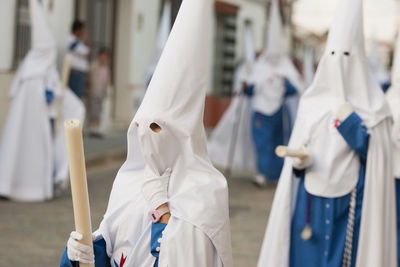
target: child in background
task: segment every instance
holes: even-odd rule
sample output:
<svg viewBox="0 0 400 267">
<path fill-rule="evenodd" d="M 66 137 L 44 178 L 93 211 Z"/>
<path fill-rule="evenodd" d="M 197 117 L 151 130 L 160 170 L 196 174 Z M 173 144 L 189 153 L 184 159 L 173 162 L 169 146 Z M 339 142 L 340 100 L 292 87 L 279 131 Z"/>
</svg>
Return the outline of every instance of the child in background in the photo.
<svg viewBox="0 0 400 267">
<path fill-rule="evenodd" d="M 101 138 L 102 136 L 99 129 L 100 125 L 100 120 L 102 112 L 103 104 L 105 99 L 109 93 L 110 83 L 110 70 L 108 64 L 108 59 L 109 57 L 107 49 L 103 48 L 99 52 L 95 61 L 91 64 L 90 71 L 90 81 L 89 88 L 88 103 L 89 127 L 90 135 L 94 137 Z"/>
</svg>

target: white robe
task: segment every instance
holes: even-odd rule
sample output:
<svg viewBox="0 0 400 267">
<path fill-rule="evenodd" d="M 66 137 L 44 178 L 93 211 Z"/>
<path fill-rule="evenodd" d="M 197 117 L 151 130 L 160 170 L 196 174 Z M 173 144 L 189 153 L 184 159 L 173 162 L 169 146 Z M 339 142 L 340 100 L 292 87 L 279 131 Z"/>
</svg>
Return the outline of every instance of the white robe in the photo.
<svg viewBox="0 0 400 267">
<path fill-rule="evenodd" d="M 46 102 L 45 93 L 45 84 L 42 76 L 22 81 L 15 93 L 9 113 L 0 147 L 0 195 L 4 196 L 17 201 L 43 201 L 53 197 L 53 187 L 55 182 L 59 182 L 68 178 L 68 164 L 66 150 L 65 137 L 62 121 L 68 118 L 78 118 L 83 123 L 85 111 L 83 104 L 68 90 L 62 98 L 64 102 L 61 119 L 58 125 L 58 136 L 53 141 L 50 123 L 51 111 Z M 55 102 L 57 103 L 57 95 Z"/>
<path fill-rule="evenodd" d="M 121 257 L 122 253 L 126 256 L 126 266 L 153 267 L 155 259 L 150 252 L 151 228 L 151 221 L 147 213 L 147 205 L 141 194 L 141 182 L 132 178 L 143 171 L 120 171 L 117 178 L 114 182 L 110 198 L 109 206 L 98 231 L 95 232 L 96 238 L 104 237 L 106 244 L 107 255 L 111 260 L 111 265 L 114 266 L 114 259 L 118 262 Z M 164 231 L 160 248 L 159 267 L 173 266 L 178 267 L 194 266 L 199 267 L 223 267 L 222 261 L 212 241 L 205 233 L 191 223 L 177 217 L 173 213 L 167 226 Z"/>
<path fill-rule="evenodd" d="M 231 103 L 213 132 L 211 138 L 208 143 L 209 156 L 214 164 L 221 168 L 228 169 L 231 165 L 229 151 L 231 148 L 233 140 L 233 132 L 237 130 L 237 138 L 232 152 L 234 153 L 232 163 L 232 168 L 237 169 L 251 171 L 256 171 L 256 166 L 255 151 L 252 138 L 251 131 L 252 102 L 250 98 L 242 94 L 237 94 L 233 98 Z M 246 64 L 242 64 L 238 68 L 235 74 L 234 83 L 234 92 L 239 93 L 243 82 L 246 81 Z"/>
</svg>

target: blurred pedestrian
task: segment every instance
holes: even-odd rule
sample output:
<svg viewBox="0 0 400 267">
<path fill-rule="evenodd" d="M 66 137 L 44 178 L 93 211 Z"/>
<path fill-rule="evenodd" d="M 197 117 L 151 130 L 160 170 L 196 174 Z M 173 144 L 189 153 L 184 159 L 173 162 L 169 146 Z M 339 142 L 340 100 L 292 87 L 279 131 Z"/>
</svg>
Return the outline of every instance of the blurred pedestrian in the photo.
<svg viewBox="0 0 400 267">
<path fill-rule="evenodd" d="M 235 72 L 233 84 L 233 95 L 231 103 L 220 120 L 212 133 L 208 146 L 210 157 L 213 163 L 220 168 L 227 170 L 227 176 L 232 169 L 252 172 L 256 171 L 256 155 L 251 133 L 251 129 L 252 101 L 250 97 L 243 92 L 249 92 L 253 86 L 254 72 L 254 64 L 256 60 L 256 53 L 253 40 L 251 24 L 248 22 L 245 24 L 243 36 L 244 60 L 237 68 Z"/>
<path fill-rule="evenodd" d="M 108 62 L 109 60 L 109 54 L 107 49 L 103 48 L 100 49 L 96 59 L 91 65 L 90 70 L 88 102 L 88 109 L 89 129 L 90 133 L 93 137 L 97 137 L 101 138 L 102 136 L 100 132 L 100 123 L 103 106 L 103 104 L 106 98 L 110 93 L 110 70 Z"/>
<path fill-rule="evenodd" d="M 256 185 L 262 187 L 266 185 L 268 181 L 276 182 L 279 178 L 283 165 L 283 160 L 275 155 L 275 148 L 280 145 L 287 143 L 291 132 L 291 128 L 296 115 L 298 99 L 304 85 L 301 76 L 291 60 L 284 51 L 282 22 L 280 14 L 279 5 L 278 0 L 273 0 L 271 4 L 269 22 L 268 37 L 265 50 L 257 60 L 254 69 L 254 77 L 253 86 L 251 90 L 246 89 L 245 93 L 252 97 L 253 112 L 251 120 L 253 141 L 256 149 L 258 173 L 253 180 Z"/>
<path fill-rule="evenodd" d="M 203 118 L 207 79 L 209 33 L 213 0 L 183 0 L 177 19 L 143 101 L 128 130 L 128 158 L 118 173 L 113 186 L 108 207 L 98 231 L 94 233 L 94 251 L 78 242 L 81 238 L 80 233 L 72 232 L 61 263 L 61 267 L 72 267 L 75 260 L 86 263 L 95 262 L 96 266 L 111 266 L 174 267 L 233 267 L 232 260 L 227 183 L 223 175 L 212 166 L 208 158 Z"/>
<path fill-rule="evenodd" d="M 282 172 L 273 204 L 258 265 L 260 267 L 318 267 L 323 266 L 340 267 L 397 267 L 396 209 L 395 204 L 395 184 L 392 167 L 391 114 L 383 92 L 369 69 L 364 44 L 363 15 L 363 0 L 340 0 L 329 34 L 326 49 L 320 61 L 313 83 L 302 96 L 296 122 L 286 154 L 285 166 Z"/>
<path fill-rule="evenodd" d="M 14 78 L 10 93 L 12 101 L 0 146 L 0 196 L 19 201 L 42 201 L 50 199 L 66 188 L 68 177 L 68 163 L 63 125 L 63 120 L 73 117 L 83 121 L 85 112 L 83 104 L 70 90 L 61 91 L 61 82 L 56 67 L 56 44 L 48 26 L 43 8 L 39 0 L 30 0 L 29 3 L 32 34 L 31 48 L 20 66 Z"/>
<path fill-rule="evenodd" d="M 68 37 L 67 44 L 67 51 L 71 56 L 71 69 L 69 81 L 69 86 L 74 93 L 80 98 L 82 98 L 83 92 L 86 84 L 87 74 L 89 70 L 89 59 L 90 49 L 87 44 L 88 43 L 87 36 L 86 28 L 84 23 L 78 20 L 73 22 L 70 36 Z"/>
</svg>

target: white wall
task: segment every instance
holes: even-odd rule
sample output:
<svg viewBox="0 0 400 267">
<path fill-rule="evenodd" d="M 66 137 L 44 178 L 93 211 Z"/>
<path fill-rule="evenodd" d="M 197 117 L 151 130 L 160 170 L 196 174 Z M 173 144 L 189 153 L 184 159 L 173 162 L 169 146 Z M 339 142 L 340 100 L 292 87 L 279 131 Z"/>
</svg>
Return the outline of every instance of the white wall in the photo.
<svg viewBox="0 0 400 267">
<path fill-rule="evenodd" d="M 116 60 L 116 80 L 115 84 L 116 92 L 116 117 L 118 120 L 129 121 L 133 116 L 135 111 L 138 107 L 143 91 L 145 80 L 145 74 L 154 52 L 161 4 L 161 0 L 120 0 L 118 10 Z"/>
<path fill-rule="evenodd" d="M 0 0 L 0 37 L 1 35 L 0 42 L 0 72 L 10 71 L 12 67 L 13 63 L 14 45 L 15 22 L 16 6 L 16 0 Z"/>
</svg>

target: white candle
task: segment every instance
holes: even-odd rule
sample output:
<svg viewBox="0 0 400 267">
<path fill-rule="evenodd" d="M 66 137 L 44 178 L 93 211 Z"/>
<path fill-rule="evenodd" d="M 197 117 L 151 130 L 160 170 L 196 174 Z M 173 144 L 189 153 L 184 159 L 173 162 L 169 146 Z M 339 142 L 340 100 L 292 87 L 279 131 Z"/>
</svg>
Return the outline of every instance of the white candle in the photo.
<svg viewBox="0 0 400 267">
<path fill-rule="evenodd" d="M 304 158 L 308 157 L 308 154 L 305 148 L 303 147 L 295 149 L 296 148 L 291 148 L 284 146 L 278 146 L 275 151 L 276 155 L 280 157 L 291 157 Z"/>
<path fill-rule="evenodd" d="M 87 182 L 85 162 L 83 144 L 82 131 L 80 125 L 79 120 L 72 119 L 70 120 L 66 120 L 64 124 L 66 135 L 66 139 L 69 163 L 71 186 L 73 205 L 75 225 L 76 231 L 83 235 L 82 244 L 88 245 L 93 248 L 90 209 Z M 94 267 L 94 264 L 86 264 L 80 263 L 80 267 Z"/>
</svg>

